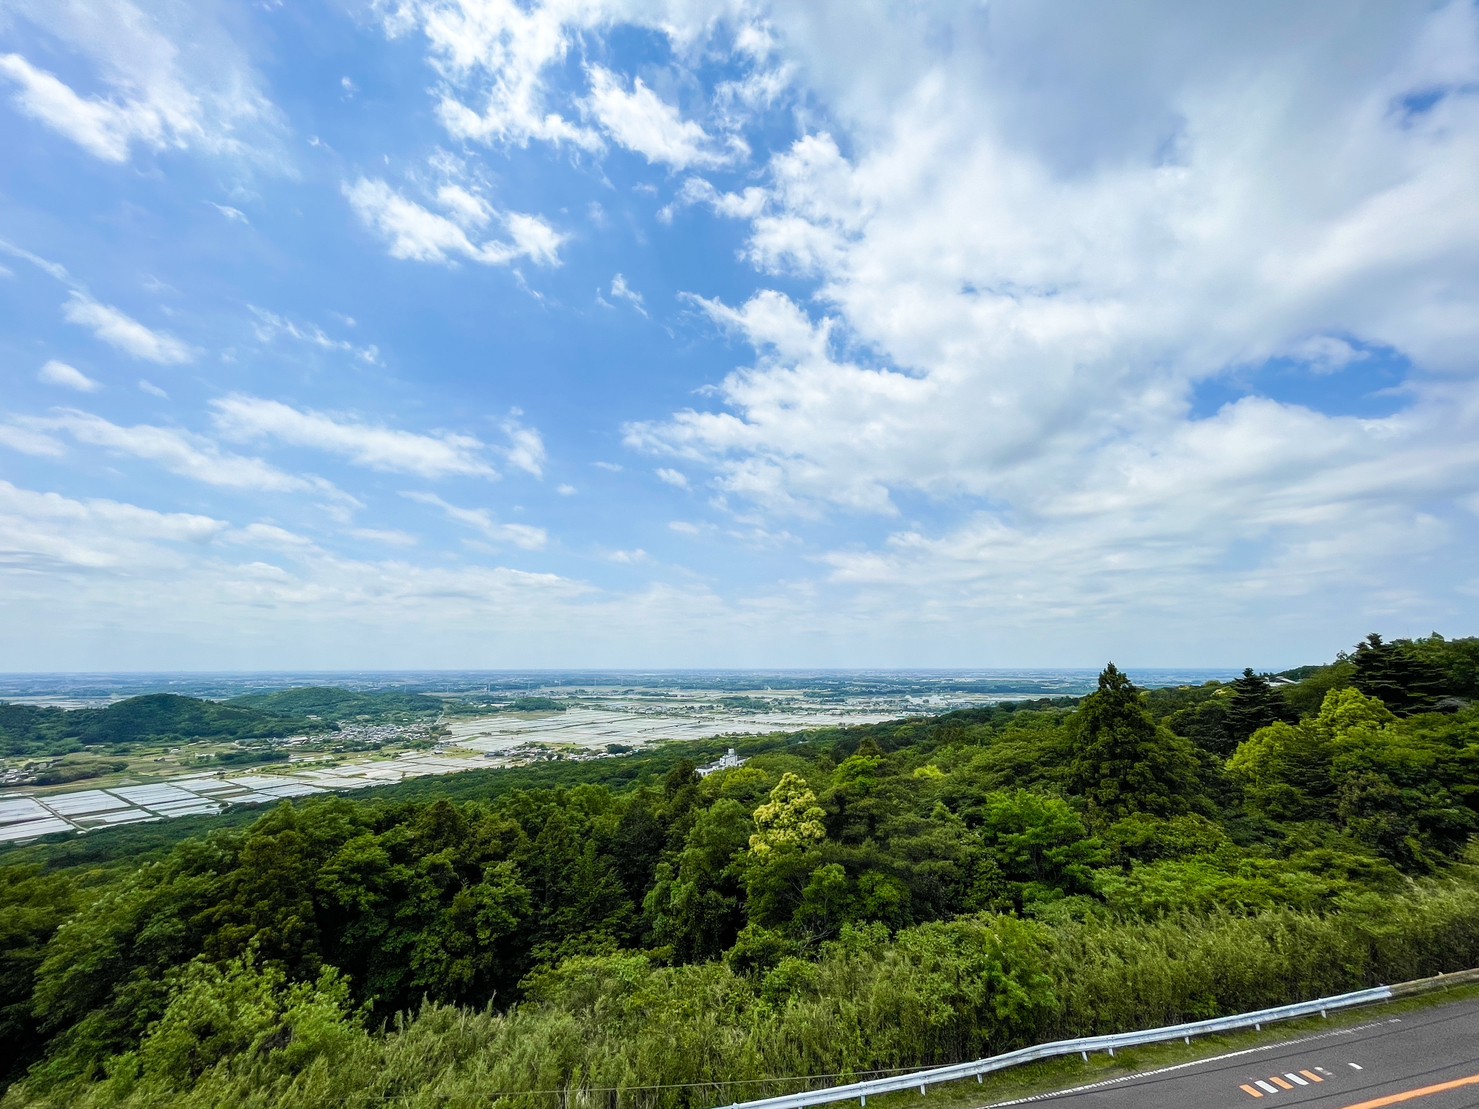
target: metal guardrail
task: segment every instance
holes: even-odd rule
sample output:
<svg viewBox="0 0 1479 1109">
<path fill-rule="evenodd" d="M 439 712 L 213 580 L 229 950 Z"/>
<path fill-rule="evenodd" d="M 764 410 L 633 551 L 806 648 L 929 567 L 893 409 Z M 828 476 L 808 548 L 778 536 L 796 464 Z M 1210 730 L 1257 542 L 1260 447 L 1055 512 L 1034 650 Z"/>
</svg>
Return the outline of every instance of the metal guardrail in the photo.
<svg viewBox="0 0 1479 1109">
<path fill-rule="evenodd" d="M 1396 992 L 1419 992 L 1411 988 L 1454 984 L 1468 975 L 1479 976 L 1479 972 L 1466 972 L 1396 987 L 1383 986 L 1264 1010 L 1160 1028 L 1045 1043 L 985 1059 L 793 1094 L 735 1103 L 723 1109 L 795 1109 L 856 1099 L 866 1107 L 867 1097 L 917 1088 L 922 1095 L 932 1085 L 975 1077 L 1017 1065 L 1077 1053 L 1087 1058 L 1089 1053 L 1105 1051 L 1112 1055 L 1117 1048 L 1181 1039 L 1189 1043 L 1193 1036 L 1251 1027 L 1260 1030 L 1263 1025 L 1282 1021 L 1391 999 Z"/>
</svg>

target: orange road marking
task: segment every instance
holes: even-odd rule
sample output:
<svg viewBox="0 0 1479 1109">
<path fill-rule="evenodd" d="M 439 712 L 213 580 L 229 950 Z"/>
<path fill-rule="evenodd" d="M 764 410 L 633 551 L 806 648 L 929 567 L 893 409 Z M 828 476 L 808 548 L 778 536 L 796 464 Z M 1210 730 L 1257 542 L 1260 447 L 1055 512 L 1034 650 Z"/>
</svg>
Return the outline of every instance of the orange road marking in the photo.
<svg viewBox="0 0 1479 1109">
<path fill-rule="evenodd" d="M 1261 1098 L 1264 1096 L 1261 1092 L 1250 1085 L 1244 1084 L 1239 1087 L 1253 1098 Z"/>
<path fill-rule="evenodd" d="M 1471 1085 L 1479 1085 L 1479 1073 L 1468 1077 L 1370 1100 L 1344 1107 L 1344 1109 L 1376 1109 Z"/>
<path fill-rule="evenodd" d="M 1324 1081 L 1324 1079 L 1318 1075 L 1308 1070 L 1301 1070 L 1299 1073 L 1314 1082 L 1318 1083 Z"/>
<path fill-rule="evenodd" d="M 1276 1076 L 1271 1076 L 1269 1080 L 1278 1086 L 1285 1090 L 1293 1090 L 1293 1085 Z"/>
</svg>

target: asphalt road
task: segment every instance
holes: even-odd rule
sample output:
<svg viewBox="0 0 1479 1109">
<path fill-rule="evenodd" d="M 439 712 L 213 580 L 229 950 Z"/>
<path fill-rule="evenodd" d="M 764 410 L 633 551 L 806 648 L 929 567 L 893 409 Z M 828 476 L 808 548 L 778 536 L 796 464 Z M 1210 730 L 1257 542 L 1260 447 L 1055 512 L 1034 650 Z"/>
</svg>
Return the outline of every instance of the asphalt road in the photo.
<svg viewBox="0 0 1479 1109">
<path fill-rule="evenodd" d="M 999 1105 L 1049 1105 L 1056 1109 L 1325 1109 L 1374 1109 L 1402 1105 L 1418 1109 L 1479 1109 L 1479 1001 L 1465 1001 L 1392 1017 L 1373 1017 L 1372 1022 L 1331 1032 L 1317 1033 L 1258 1048 L 1053 1094 Z"/>
</svg>

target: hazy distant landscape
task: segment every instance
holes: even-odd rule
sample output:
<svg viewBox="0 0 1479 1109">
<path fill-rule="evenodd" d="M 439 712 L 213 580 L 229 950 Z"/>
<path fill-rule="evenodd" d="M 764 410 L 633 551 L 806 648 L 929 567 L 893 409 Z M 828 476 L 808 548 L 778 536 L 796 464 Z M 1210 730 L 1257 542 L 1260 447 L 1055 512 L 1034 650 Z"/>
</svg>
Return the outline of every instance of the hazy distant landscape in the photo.
<svg viewBox="0 0 1479 1109">
<path fill-rule="evenodd" d="M 412 778 L 565 759 L 580 761 L 628 753 L 655 743 L 771 733 L 933 714 L 1021 699 L 1083 695 L 1093 687 L 1091 672 L 1038 670 L 1002 672 L 604 672 L 474 673 L 0 675 L 0 843 L 167 818 L 213 814 L 232 806 L 383 785 Z M 1149 687 L 1230 679 L 1229 672 L 1153 670 L 1136 675 Z"/>
</svg>

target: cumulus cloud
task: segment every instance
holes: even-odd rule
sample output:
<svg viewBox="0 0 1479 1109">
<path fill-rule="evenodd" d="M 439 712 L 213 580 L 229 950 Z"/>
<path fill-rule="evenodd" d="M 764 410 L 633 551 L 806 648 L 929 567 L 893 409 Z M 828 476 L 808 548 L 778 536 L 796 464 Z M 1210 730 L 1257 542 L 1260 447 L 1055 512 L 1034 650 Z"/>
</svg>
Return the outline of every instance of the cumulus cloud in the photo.
<svg viewBox="0 0 1479 1109">
<path fill-rule="evenodd" d="M 498 522 L 487 509 L 472 509 L 456 506 L 433 494 L 422 492 L 407 492 L 402 495 L 412 501 L 434 507 L 440 510 L 450 519 L 476 531 L 495 544 L 501 546 L 511 545 L 529 551 L 541 550 L 547 545 L 548 535 L 545 529 L 523 524 Z"/>
<path fill-rule="evenodd" d="M 101 384 L 75 368 L 63 362 L 52 360 L 45 363 L 37 374 L 37 379 L 41 382 L 84 393 L 95 392 L 102 388 Z"/>
<path fill-rule="evenodd" d="M 619 145 L 642 155 L 651 163 L 660 163 L 677 169 L 721 164 L 727 159 L 713 148 L 713 140 L 698 123 L 682 118 L 677 109 L 660 98 L 638 77 L 628 92 L 622 80 L 605 68 L 593 65 L 589 71 L 591 91 L 587 103 L 588 110 Z"/>
<path fill-rule="evenodd" d="M 689 489 L 689 482 L 686 476 L 681 472 L 671 468 L 659 468 L 655 470 L 656 476 L 665 484 L 681 489 Z"/>
<path fill-rule="evenodd" d="M 496 478 L 497 471 L 484 459 L 485 444 L 474 436 L 446 431 L 424 434 L 405 431 L 346 417 L 295 408 L 282 402 L 238 394 L 212 401 L 213 420 L 226 437 L 246 441 L 267 440 L 334 454 L 371 469 L 434 478 L 456 475 Z"/>
<path fill-rule="evenodd" d="M 722 0 L 714 4 L 632 4 L 622 0 L 591 0 L 575 4 L 539 0 L 523 5 L 497 0 L 400 0 L 381 8 L 383 30 L 392 38 L 421 33 L 438 76 L 437 113 L 448 134 L 456 140 L 524 146 L 533 140 L 596 155 L 605 149 L 605 137 L 654 163 L 675 168 L 721 165 L 746 155 L 739 131 L 752 114 L 773 104 L 792 77 L 789 63 L 773 59 L 761 5 L 744 0 Z M 586 66 L 586 89 L 568 88 L 559 72 L 585 36 L 603 33 L 615 26 L 631 27 L 663 36 L 679 58 L 691 60 L 711 37 L 723 33 L 736 47 L 731 59 L 740 73 L 717 90 L 710 107 L 724 137 L 717 139 L 698 120 L 686 119 L 641 79 L 619 75 L 600 65 Z"/>
<path fill-rule="evenodd" d="M 69 322 L 88 329 L 100 340 L 134 357 L 164 365 L 179 364 L 191 361 L 195 353 L 188 345 L 168 333 L 150 329 L 115 307 L 98 302 L 83 292 L 73 291 L 63 310 L 64 318 Z"/>
<path fill-rule="evenodd" d="M 471 211 L 466 201 L 470 195 L 458 190 L 455 195 L 444 188 L 438 198 L 449 214 L 440 214 L 406 198 L 382 180 L 363 178 L 344 185 L 343 193 L 361 222 L 387 240 L 392 258 L 447 264 L 462 258 L 486 265 L 507 265 L 523 257 L 542 265 L 558 265 L 558 250 L 565 237 L 536 216 L 510 212 L 499 217 L 508 234 L 509 240 L 487 239 L 475 241 L 473 237 L 493 215 L 491 209 Z"/>
<path fill-rule="evenodd" d="M 764 193 L 724 203 L 749 225 L 748 257 L 762 270 L 815 281 L 817 307 L 808 314 L 780 293 L 762 291 L 738 309 L 696 296 L 689 302 L 757 347 L 757 362 L 718 385 L 714 408 L 628 428 L 629 444 L 712 464 L 730 492 L 779 508 L 826 502 L 880 513 L 894 511 L 893 490 L 986 497 L 1023 495 L 1100 464 L 1099 451 L 1117 442 L 1155 443 L 1182 425 L 1199 383 L 1278 356 L 1301 359 L 1318 371 L 1351 363 L 1372 343 L 1393 348 L 1429 373 L 1472 373 L 1479 319 L 1456 306 L 1479 293 L 1479 196 L 1464 183 L 1479 167 L 1479 98 L 1452 92 L 1415 118 L 1392 110 L 1406 89 L 1455 88 L 1479 75 L 1473 6 L 1455 3 L 1433 12 L 1388 12 L 1375 21 L 1343 18 L 1336 7 L 1289 17 L 1332 27 L 1308 52 L 1269 56 L 1247 15 L 1168 9 L 1148 43 L 1092 22 L 1072 29 L 1052 6 L 1004 5 L 992 15 L 993 39 L 1014 61 L 986 65 L 968 33 L 978 17 L 953 15 L 959 49 L 942 56 L 933 24 L 869 11 L 848 48 L 821 37 L 824 6 L 776 13 L 778 48 L 792 52 L 849 133 L 848 154 L 832 134 L 807 134 L 772 159 Z M 1026 60 L 1046 51 L 1067 80 L 1044 87 Z M 696 182 L 686 194 L 721 211 L 718 190 Z M 883 41 L 899 65 L 869 64 Z"/>
</svg>

